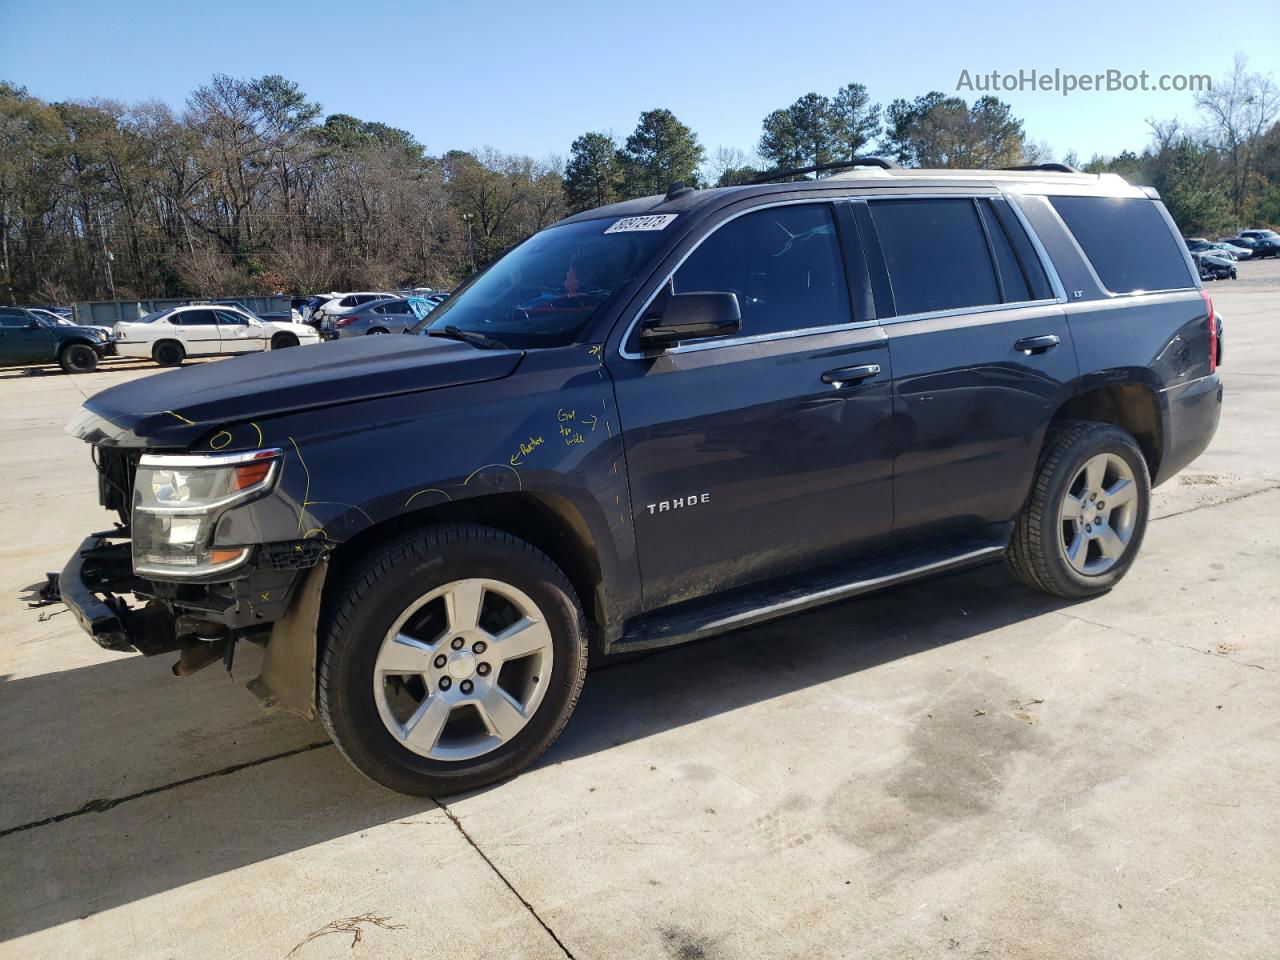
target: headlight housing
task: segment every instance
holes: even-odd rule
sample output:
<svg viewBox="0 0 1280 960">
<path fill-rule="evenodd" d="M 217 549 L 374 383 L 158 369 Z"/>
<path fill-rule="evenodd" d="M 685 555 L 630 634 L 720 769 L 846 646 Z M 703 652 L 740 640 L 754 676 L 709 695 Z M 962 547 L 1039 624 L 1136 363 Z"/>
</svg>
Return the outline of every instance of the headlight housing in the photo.
<svg viewBox="0 0 1280 960">
<path fill-rule="evenodd" d="M 131 520 L 133 567 L 137 574 L 171 578 L 201 577 L 236 568 L 248 558 L 250 547 L 223 548 L 211 546 L 212 536 L 217 521 L 226 508 L 256 497 L 273 487 L 278 477 L 283 450 L 275 448 L 222 455 L 145 455 L 140 459 L 134 485 Z"/>
</svg>

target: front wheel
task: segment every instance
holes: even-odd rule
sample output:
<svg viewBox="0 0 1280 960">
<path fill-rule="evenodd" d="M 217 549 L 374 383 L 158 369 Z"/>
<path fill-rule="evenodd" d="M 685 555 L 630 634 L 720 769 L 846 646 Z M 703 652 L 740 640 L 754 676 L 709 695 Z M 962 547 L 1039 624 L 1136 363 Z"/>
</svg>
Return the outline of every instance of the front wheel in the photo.
<svg viewBox="0 0 1280 960">
<path fill-rule="evenodd" d="M 274 336 L 271 341 L 271 349 L 275 350 L 298 346 L 299 344 L 298 338 L 294 334 L 288 333 L 279 333 Z"/>
<path fill-rule="evenodd" d="M 451 526 L 415 531 L 381 549 L 340 586 L 320 665 L 319 712 L 335 743 L 354 766 L 376 782 L 408 795 L 436 796 L 468 790 L 515 775 L 534 761 L 558 737 L 576 704 L 586 671 L 587 645 L 584 618 L 574 590 L 557 566 L 532 546 L 498 530 L 476 526 Z"/>
<path fill-rule="evenodd" d="M 1145 457 L 1130 434 L 1112 424 L 1079 421 L 1068 423 L 1048 439 L 1030 495 L 1017 519 L 1007 558 L 1014 575 L 1028 586 L 1071 600 L 1095 595 L 1111 589 L 1131 567 L 1143 540 L 1148 516 L 1151 488 Z"/>
<path fill-rule="evenodd" d="M 98 362 L 98 355 L 93 348 L 85 344 L 73 343 L 63 348 L 58 357 L 59 364 L 64 371 L 70 374 L 87 373 L 96 369 Z"/>
</svg>

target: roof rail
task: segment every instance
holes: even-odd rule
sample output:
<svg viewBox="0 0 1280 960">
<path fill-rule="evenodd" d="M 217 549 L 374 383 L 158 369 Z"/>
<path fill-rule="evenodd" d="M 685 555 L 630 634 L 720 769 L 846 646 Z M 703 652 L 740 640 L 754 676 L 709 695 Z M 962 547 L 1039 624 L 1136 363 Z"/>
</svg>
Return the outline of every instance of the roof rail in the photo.
<svg viewBox="0 0 1280 960">
<path fill-rule="evenodd" d="M 1001 170 L 1019 172 L 1032 172 L 1037 171 L 1041 172 L 1080 173 L 1081 171 L 1070 165 L 1059 162 L 1045 162 L 1043 163 L 1002 167 Z"/>
<path fill-rule="evenodd" d="M 804 174 L 863 166 L 875 166 L 887 170 L 900 168 L 900 164 L 890 159 L 874 156 L 857 156 L 848 160 L 825 163 L 800 168 L 782 169 L 768 172 L 748 181 L 746 185 L 760 184 Z"/>
</svg>

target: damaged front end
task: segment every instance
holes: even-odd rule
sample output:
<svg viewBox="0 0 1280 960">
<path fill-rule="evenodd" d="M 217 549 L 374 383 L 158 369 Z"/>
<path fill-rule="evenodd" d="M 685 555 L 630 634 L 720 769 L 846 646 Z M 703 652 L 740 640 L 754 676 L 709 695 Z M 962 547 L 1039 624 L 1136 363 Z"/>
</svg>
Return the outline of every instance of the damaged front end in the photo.
<svg viewBox="0 0 1280 960">
<path fill-rule="evenodd" d="M 238 639 L 266 642 L 278 626 L 297 631 L 284 622 L 302 582 L 321 583 L 329 544 L 323 537 L 277 539 L 294 508 L 276 495 L 284 454 L 276 447 L 216 455 L 147 454 L 132 448 L 94 446 L 101 504 L 121 516 L 116 528 L 87 537 L 56 579 L 61 598 L 96 643 L 109 650 L 135 650 L 147 656 L 176 651 L 181 653 L 173 671 L 181 677 L 221 659 L 230 667 Z M 314 610 L 309 627 L 314 638 Z"/>
</svg>

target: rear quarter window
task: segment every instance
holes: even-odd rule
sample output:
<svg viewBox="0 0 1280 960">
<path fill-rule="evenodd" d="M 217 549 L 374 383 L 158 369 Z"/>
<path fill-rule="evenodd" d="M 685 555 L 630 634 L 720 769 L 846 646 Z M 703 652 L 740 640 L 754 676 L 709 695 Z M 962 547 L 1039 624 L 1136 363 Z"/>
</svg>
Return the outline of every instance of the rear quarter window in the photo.
<svg viewBox="0 0 1280 960">
<path fill-rule="evenodd" d="M 1074 236 L 1106 289 L 1113 293 L 1130 293 L 1195 287 L 1194 280 L 1186 264 L 1180 244 L 1154 201 L 1140 198 L 1072 197 L 1061 196 L 1048 198 Z"/>
</svg>

